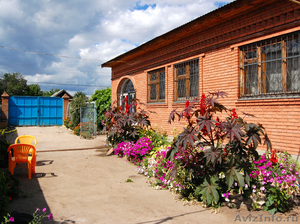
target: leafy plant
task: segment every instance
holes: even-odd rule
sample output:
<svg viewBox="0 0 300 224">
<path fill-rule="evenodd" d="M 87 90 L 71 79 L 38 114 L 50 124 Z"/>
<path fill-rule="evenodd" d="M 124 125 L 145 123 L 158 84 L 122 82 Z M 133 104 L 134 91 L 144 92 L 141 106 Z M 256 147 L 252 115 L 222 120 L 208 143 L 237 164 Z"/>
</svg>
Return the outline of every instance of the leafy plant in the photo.
<svg viewBox="0 0 300 224">
<path fill-rule="evenodd" d="M 204 182 L 196 191 L 196 196 L 201 194 L 204 201 L 206 201 L 207 205 L 218 204 L 219 200 L 219 193 L 217 189 L 218 188 L 217 179 L 213 176 L 209 178 L 206 178 Z"/>
<path fill-rule="evenodd" d="M 97 117 L 97 122 L 96 122 L 98 130 L 102 130 L 104 128 L 104 124 L 102 122 L 104 119 L 104 113 L 108 110 L 110 109 L 111 103 L 111 88 L 107 87 L 106 89 L 98 90 L 95 91 L 94 94 L 92 94 L 90 101 L 96 101 Z"/>
<path fill-rule="evenodd" d="M 6 138 L 1 138 L 1 135 L 0 137 L 0 168 L 8 168 L 8 154 L 7 150 L 10 144 L 4 139 Z"/>
<path fill-rule="evenodd" d="M 153 146 L 155 147 L 159 147 L 161 146 L 170 144 L 170 143 L 167 138 L 168 137 L 166 132 L 158 131 L 153 129 L 153 128 L 149 126 L 147 127 L 139 130 L 139 138 L 145 137 L 149 137 L 151 141 Z"/>
<path fill-rule="evenodd" d="M 125 108 L 119 107 L 112 105 L 110 109 L 105 113 L 105 118 L 103 122 L 105 125 L 105 129 L 107 132 L 107 140 L 108 144 L 111 144 L 114 148 L 118 143 L 130 141 L 135 142 L 139 137 L 139 131 L 144 128 L 151 126 L 149 119 L 148 112 L 141 108 L 140 109 L 140 105 L 145 105 L 141 103 L 136 99 L 132 100 L 130 104 L 128 104 L 128 99 L 126 96 L 123 100 L 125 104 Z"/>
<path fill-rule="evenodd" d="M 88 98 L 85 93 L 78 91 L 80 92 L 76 92 L 73 98 L 73 99 L 70 104 L 70 110 L 72 124 L 71 122 L 70 127 L 73 130 L 80 122 L 80 108 L 86 106 L 88 101 Z"/>
<path fill-rule="evenodd" d="M 63 120 L 63 123 L 66 128 L 70 128 L 71 120 L 69 116 L 67 117 Z"/>
<path fill-rule="evenodd" d="M 121 155 L 122 156 L 126 155 L 128 160 L 129 160 L 136 164 L 141 162 L 144 157 L 151 151 L 154 146 L 152 144 L 151 140 L 147 137 L 143 137 L 141 138 L 135 142 L 124 142 L 118 143 L 116 148 L 114 150 L 117 155 Z"/>
<path fill-rule="evenodd" d="M 245 113 L 243 118 L 239 117 L 235 109 L 229 110 L 217 100 L 228 95 L 221 91 L 208 94 L 209 95 L 202 94 L 200 101 L 200 106 L 197 102 L 197 98 L 190 103 L 187 99 L 184 110 L 177 112 L 177 108 L 170 113 L 169 123 L 172 123 L 177 116 L 179 120 L 185 119 L 188 124 L 178 136 L 172 145 L 167 157 L 171 159 L 178 153 L 189 148 L 203 147 L 203 156 L 197 154 L 199 162 L 204 163 L 211 169 L 206 172 L 210 178 L 205 180 L 198 178 L 194 175 L 192 182 L 194 182 L 195 186 L 199 185 L 203 187 L 209 184 L 216 187 L 213 192 L 217 189 L 230 191 L 234 182 L 239 189 L 243 189 L 245 184 L 250 187 L 250 180 L 249 175 L 251 171 L 251 162 L 259 157 L 256 149 L 261 142 L 263 137 L 264 143 L 268 149 L 271 148 L 271 144 L 266 133 L 262 125 L 258 125 L 244 121 L 245 116 L 254 116 Z M 197 191 L 197 195 L 203 193 L 202 198 L 210 206 L 214 200 L 218 204 L 217 196 L 212 197 L 212 188 L 208 191 L 202 191 L 200 186 Z M 199 166 L 195 165 L 191 168 L 191 164 L 187 160 L 186 168 L 192 169 L 195 174 L 199 171 Z M 216 179 L 221 172 L 225 175 L 225 181 Z M 220 116 L 224 111 L 228 116 Z M 223 120 L 219 117 L 226 117 Z"/>
<path fill-rule="evenodd" d="M 80 122 L 75 128 L 74 126 L 73 133 L 78 136 L 80 135 Z"/>
<path fill-rule="evenodd" d="M 272 215 L 277 212 L 282 212 L 282 213 L 286 212 L 290 209 L 291 205 L 290 206 L 291 203 L 289 199 L 292 197 L 291 195 L 287 194 L 286 190 L 283 190 L 281 189 L 277 186 L 273 187 L 270 187 L 267 192 L 267 199 L 265 204 L 263 208 L 263 210 L 267 211 Z"/>
<path fill-rule="evenodd" d="M 28 223 L 31 224 L 41 224 L 43 220 L 44 222 L 46 217 L 48 220 L 52 220 L 53 218 L 53 216 L 51 212 L 48 216 L 46 213 L 46 209 L 47 210 L 45 207 L 42 211 L 38 208 L 37 207 L 35 212 L 34 212 L 32 217 L 30 216 L 29 215 L 29 220 L 32 220 Z M 18 218 L 13 216 L 14 211 L 11 215 L 9 214 L 8 214 L 2 218 L 4 218 L 4 223 L 8 223 L 15 222 L 19 223 L 22 222 L 22 223 L 24 222 L 23 220 L 21 221 L 17 219 Z M 1 223 L 3 223 L 2 221 Z"/>
<path fill-rule="evenodd" d="M 1 171 L 0 169 L 0 222 L 4 221 L 3 220 L 4 215 L 6 215 L 8 211 L 7 209 L 10 201 L 11 200 L 15 197 L 19 195 L 20 191 L 18 187 L 19 183 L 19 181 L 12 176 L 8 171 Z"/>
<path fill-rule="evenodd" d="M 299 164 L 294 160 L 291 157 L 287 152 L 277 154 L 275 148 L 271 153 L 267 153 L 261 156 L 259 160 L 254 161 L 254 166 L 253 170 L 250 174 L 251 180 L 261 180 L 256 182 L 255 188 L 253 190 L 256 199 L 258 194 L 264 194 L 266 197 L 266 201 L 263 207 L 264 210 L 268 210 L 270 214 L 274 214 L 276 212 L 287 212 L 292 207 L 292 203 L 293 195 L 300 193 L 299 184 Z"/>
</svg>

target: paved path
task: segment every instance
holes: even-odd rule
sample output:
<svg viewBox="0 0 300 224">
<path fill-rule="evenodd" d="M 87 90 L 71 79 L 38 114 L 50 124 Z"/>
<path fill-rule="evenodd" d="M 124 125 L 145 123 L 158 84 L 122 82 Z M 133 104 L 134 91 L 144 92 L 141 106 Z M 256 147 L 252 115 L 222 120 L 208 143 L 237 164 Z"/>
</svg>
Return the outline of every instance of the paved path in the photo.
<svg viewBox="0 0 300 224">
<path fill-rule="evenodd" d="M 106 140 L 106 135 L 97 135 L 97 137 L 93 139 L 85 139 L 75 135 L 69 130 L 68 130 L 63 126 L 39 127 L 33 126 L 35 127 L 17 127 L 17 132 L 14 132 L 8 135 L 7 139 L 12 143 L 14 142 L 17 136 L 24 135 L 34 135 L 37 139 L 37 152 L 42 151 L 70 150 L 79 149 L 84 149 L 99 148 L 103 147 Z"/>
<path fill-rule="evenodd" d="M 59 223 L 63 224 L 75 223 L 100 224 L 105 223 L 112 224 L 116 223 L 125 224 L 129 223 L 142 224 L 159 224 L 212 223 L 230 224 L 235 223 L 254 223 L 250 218 L 249 213 L 253 216 L 271 217 L 265 212 L 249 212 L 245 210 L 222 208 L 218 214 L 213 214 L 211 209 L 206 209 L 198 205 L 183 205 L 183 201 L 175 200 L 177 196 L 166 190 L 155 190 L 150 187 L 145 176 L 138 174 L 134 165 L 116 156 L 106 156 L 106 149 L 102 148 L 100 139 L 88 140 L 82 139 L 67 132 L 60 127 L 37 128 L 39 127 L 25 128 L 18 128 L 18 134 L 31 134 L 36 136 L 38 140 L 38 145 L 36 174 L 28 181 L 26 164 L 20 164 L 15 170 L 15 175 L 21 182 L 20 188 L 31 196 L 23 198 L 14 199 L 10 205 L 10 210 L 25 213 L 33 213 L 36 207 L 47 208 L 47 212 L 52 212 L 55 221 L 47 223 Z M 95 147 L 99 145 L 99 149 L 64 151 L 43 151 L 48 150 Z M 133 182 L 124 182 L 130 178 Z M 279 223 L 274 221 L 269 223 Z"/>
</svg>

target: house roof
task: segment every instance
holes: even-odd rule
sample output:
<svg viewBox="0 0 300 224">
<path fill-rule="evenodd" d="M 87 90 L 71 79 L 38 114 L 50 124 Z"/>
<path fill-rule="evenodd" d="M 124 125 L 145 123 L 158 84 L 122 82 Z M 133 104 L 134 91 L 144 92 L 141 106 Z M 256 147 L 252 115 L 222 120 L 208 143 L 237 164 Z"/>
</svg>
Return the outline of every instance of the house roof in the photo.
<svg viewBox="0 0 300 224">
<path fill-rule="evenodd" d="M 51 97 L 59 97 L 61 98 L 65 95 L 63 94 L 67 94 L 70 98 L 71 99 L 73 99 L 73 96 L 66 91 L 65 89 L 62 89 L 57 92 L 51 95 Z"/>
<path fill-rule="evenodd" d="M 101 65 L 103 67 L 112 67 L 117 65 L 131 60 L 140 56 L 176 42 L 179 40 L 208 29 L 217 25 L 221 22 L 224 22 L 236 17 L 241 14 L 245 13 L 254 9 L 258 7 L 262 7 L 273 2 L 277 0 L 237 0 L 217 9 L 208 13 L 189 22 L 170 31 L 147 42 L 137 47 L 106 62 Z"/>
</svg>

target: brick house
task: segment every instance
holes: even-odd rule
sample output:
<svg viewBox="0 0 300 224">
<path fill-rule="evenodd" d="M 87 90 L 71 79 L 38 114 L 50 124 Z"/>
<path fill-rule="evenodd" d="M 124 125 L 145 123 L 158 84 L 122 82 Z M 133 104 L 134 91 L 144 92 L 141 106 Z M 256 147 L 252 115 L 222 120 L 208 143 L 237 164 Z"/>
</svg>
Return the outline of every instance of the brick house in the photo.
<svg viewBox="0 0 300 224">
<path fill-rule="evenodd" d="M 200 96 L 204 93 L 221 90 L 227 93 L 229 97 L 220 102 L 229 108 L 236 108 L 238 113 L 245 112 L 254 114 L 257 118 L 247 118 L 248 122 L 260 123 L 264 125 L 275 149 L 287 151 L 296 155 L 300 149 L 300 4 L 291 0 L 237 0 L 153 39 L 148 42 L 105 63 L 101 67 L 112 67 L 112 101 L 118 101 L 127 94 L 130 99 L 135 97 L 145 103 L 148 110 L 157 111 L 151 117 L 151 122 L 164 128 L 170 134 L 174 127 L 181 128 L 184 123 L 179 123 L 170 125 L 167 121 L 171 111 L 178 107 L 183 109 L 185 100 Z"/>
</svg>

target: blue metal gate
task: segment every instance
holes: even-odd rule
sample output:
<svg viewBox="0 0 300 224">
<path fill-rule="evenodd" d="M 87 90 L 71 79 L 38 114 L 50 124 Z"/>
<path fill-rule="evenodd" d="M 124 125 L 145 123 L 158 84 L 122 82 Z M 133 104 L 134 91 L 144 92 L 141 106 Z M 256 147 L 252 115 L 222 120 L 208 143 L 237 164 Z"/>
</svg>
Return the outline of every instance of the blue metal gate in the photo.
<svg viewBox="0 0 300 224">
<path fill-rule="evenodd" d="M 62 125 L 63 121 L 62 116 L 63 118 L 63 99 L 56 97 L 40 97 L 18 96 L 14 96 L 9 98 L 9 117 L 8 121 L 9 125 L 16 126 L 45 126 Z"/>
</svg>

